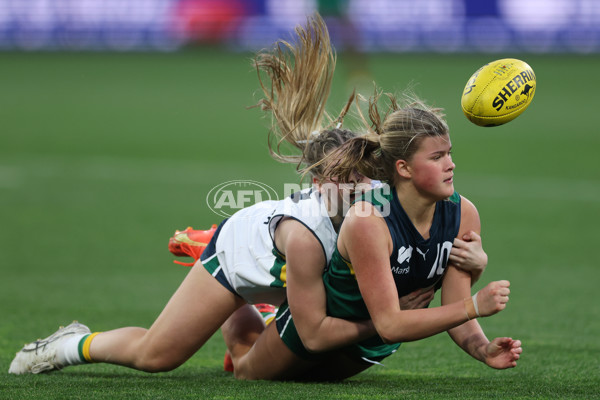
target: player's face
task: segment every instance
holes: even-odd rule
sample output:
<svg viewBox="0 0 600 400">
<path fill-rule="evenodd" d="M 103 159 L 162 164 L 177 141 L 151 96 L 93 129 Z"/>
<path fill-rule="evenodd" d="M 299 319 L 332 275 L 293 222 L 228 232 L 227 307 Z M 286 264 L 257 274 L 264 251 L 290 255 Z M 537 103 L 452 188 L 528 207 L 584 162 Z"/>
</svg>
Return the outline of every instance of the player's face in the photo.
<svg viewBox="0 0 600 400">
<path fill-rule="evenodd" d="M 334 180 L 325 180 L 320 186 L 321 193 L 323 193 L 327 200 L 328 211 L 330 216 L 338 216 L 343 217 L 353 203 L 355 199 L 363 194 L 368 190 L 372 190 L 372 184 L 371 179 L 355 172 L 350 178 L 349 183 L 339 183 Z"/>
<path fill-rule="evenodd" d="M 365 177 L 359 173 L 355 172 L 352 176 L 348 184 L 342 184 L 338 185 L 338 201 L 347 206 L 352 205 L 356 198 L 362 195 L 367 191 L 372 189 L 372 182 L 370 178 Z"/>
<path fill-rule="evenodd" d="M 422 140 L 419 148 L 408 164 L 413 184 L 420 193 L 437 201 L 449 197 L 454 193 L 453 180 L 455 165 L 452 160 L 451 151 L 452 147 L 450 139 L 448 135 L 443 136 L 427 137 Z"/>
</svg>

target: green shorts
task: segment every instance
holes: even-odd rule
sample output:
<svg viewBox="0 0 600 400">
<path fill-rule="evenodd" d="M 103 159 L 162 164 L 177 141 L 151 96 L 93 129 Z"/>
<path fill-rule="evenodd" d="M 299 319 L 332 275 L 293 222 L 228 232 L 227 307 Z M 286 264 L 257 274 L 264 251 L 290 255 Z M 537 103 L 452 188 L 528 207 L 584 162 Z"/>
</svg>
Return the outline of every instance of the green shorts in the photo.
<svg viewBox="0 0 600 400">
<path fill-rule="evenodd" d="M 301 358 L 310 361 L 318 361 L 326 355 L 323 353 L 310 353 L 304 346 L 300 338 L 296 328 L 287 302 L 284 302 L 279 308 L 276 318 L 276 326 L 282 340 L 291 351 Z M 361 360 L 374 364 L 379 364 L 382 360 L 395 352 L 401 344 L 385 344 L 379 336 L 374 336 L 359 343 L 345 347 L 336 351 L 342 351 L 352 359 Z"/>
</svg>

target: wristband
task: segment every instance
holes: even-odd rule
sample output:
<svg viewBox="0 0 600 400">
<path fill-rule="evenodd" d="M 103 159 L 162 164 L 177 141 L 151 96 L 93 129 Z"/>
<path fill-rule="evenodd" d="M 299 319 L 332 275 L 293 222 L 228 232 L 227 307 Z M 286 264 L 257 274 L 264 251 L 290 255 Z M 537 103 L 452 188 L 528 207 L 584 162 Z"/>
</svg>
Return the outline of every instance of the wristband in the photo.
<svg viewBox="0 0 600 400">
<path fill-rule="evenodd" d="M 476 311 L 472 297 L 469 297 L 464 299 L 465 313 L 466 311 L 467 320 L 470 320 L 475 318 L 479 315 Z"/>
<path fill-rule="evenodd" d="M 477 316 L 477 317 L 481 317 L 481 314 L 480 316 L 477 300 L 477 296 L 478 292 L 472 296 L 473 305 Z"/>
</svg>

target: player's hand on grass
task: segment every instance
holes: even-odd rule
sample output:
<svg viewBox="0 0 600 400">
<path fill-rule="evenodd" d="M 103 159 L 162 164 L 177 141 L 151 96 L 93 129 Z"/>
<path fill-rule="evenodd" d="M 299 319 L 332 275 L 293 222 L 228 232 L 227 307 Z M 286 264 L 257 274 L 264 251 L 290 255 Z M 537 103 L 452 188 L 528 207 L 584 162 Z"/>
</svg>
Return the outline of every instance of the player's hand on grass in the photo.
<svg viewBox="0 0 600 400">
<path fill-rule="evenodd" d="M 496 369 L 501 369 L 512 368 L 516 366 L 522 352 L 521 341 L 519 340 L 514 340 L 508 337 L 503 337 L 499 338 L 496 338 L 486 345 L 484 351 L 485 359 L 485 363 L 489 366 Z"/>
<path fill-rule="evenodd" d="M 401 310 L 415 309 L 420 309 L 425 307 L 433 300 L 434 296 L 434 288 L 432 287 L 428 289 L 418 289 L 409 294 L 404 296 L 399 299 L 400 305 Z"/>
<path fill-rule="evenodd" d="M 455 266 L 463 270 L 477 273 L 477 277 L 484 271 L 488 261 L 487 255 L 482 247 L 482 241 L 480 235 L 473 231 L 471 231 L 463 235 L 462 239 L 455 238 L 449 257 L 449 261 Z"/>
<path fill-rule="evenodd" d="M 509 300 L 510 288 L 509 290 L 510 282 L 506 280 L 492 282 L 475 294 L 474 298 L 476 298 L 476 307 L 478 315 L 482 317 L 490 316 L 502 310 L 506 307 L 506 304 Z"/>
</svg>

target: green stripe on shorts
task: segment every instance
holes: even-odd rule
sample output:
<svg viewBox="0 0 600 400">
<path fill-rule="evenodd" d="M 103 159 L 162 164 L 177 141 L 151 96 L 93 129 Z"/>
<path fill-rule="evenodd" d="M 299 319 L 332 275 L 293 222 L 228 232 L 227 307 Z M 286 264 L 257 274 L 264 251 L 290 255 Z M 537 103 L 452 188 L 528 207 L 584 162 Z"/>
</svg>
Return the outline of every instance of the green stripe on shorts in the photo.
<svg viewBox="0 0 600 400">
<path fill-rule="evenodd" d="M 220 267 L 220 264 L 217 256 L 215 252 L 215 254 L 207 260 L 203 261 L 202 262 L 202 263 L 205 268 L 210 274 L 214 276 L 215 271 Z"/>
</svg>

